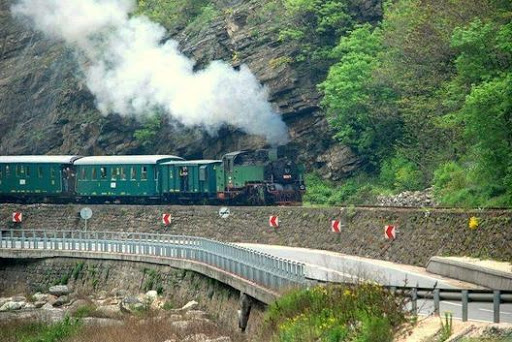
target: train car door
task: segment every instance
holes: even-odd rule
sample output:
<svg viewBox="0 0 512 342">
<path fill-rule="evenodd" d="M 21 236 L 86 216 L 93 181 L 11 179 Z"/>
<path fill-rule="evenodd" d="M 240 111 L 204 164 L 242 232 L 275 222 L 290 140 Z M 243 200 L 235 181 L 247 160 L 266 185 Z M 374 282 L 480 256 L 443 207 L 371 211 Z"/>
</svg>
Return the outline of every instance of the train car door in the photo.
<svg viewBox="0 0 512 342">
<path fill-rule="evenodd" d="M 189 178 L 188 180 L 189 175 L 189 171 L 187 166 L 183 166 L 179 167 L 180 187 L 180 191 L 183 192 L 188 192 L 189 190 Z"/>
<path fill-rule="evenodd" d="M 61 171 L 63 188 L 63 192 L 67 194 L 73 193 L 75 188 L 76 178 L 75 172 L 73 168 L 71 166 L 67 165 L 65 167 L 64 165 Z"/>
</svg>

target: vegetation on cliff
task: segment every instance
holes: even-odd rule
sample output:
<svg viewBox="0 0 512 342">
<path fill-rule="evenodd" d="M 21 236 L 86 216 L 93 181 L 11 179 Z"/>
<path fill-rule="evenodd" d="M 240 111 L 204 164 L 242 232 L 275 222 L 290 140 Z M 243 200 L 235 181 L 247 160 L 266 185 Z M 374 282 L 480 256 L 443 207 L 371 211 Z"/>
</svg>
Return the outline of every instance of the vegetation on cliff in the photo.
<svg viewBox="0 0 512 342">
<path fill-rule="evenodd" d="M 418 190 L 434 185 L 437 198 L 446 205 L 483 206 L 512 206 L 512 100 L 512 5 L 506 1 L 476 1 L 469 4 L 464 1 L 399 1 L 386 3 L 383 20 L 377 25 L 358 25 L 342 38 L 329 56 L 338 60 L 331 68 L 327 77 L 319 86 L 324 95 L 322 103 L 335 138 L 341 143 L 350 146 L 365 162 L 365 167 L 344 186 L 345 191 L 364 174 L 370 175 L 374 190 L 382 187 L 391 191 Z M 320 199 L 328 203 L 333 201 L 332 195 Z M 362 201 L 365 196 L 358 196 L 355 201 Z M 363 187 L 361 195 L 368 191 Z"/>
<path fill-rule="evenodd" d="M 321 103 L 335 140 L 350 147 L 362 161 L 362 166 L 337 190 L 314 175 L 310 176 L 310 194 L 306 199 L 313 203 L 362 203 L 381 193 L 424 189 L 432 185 L 441 204 L 459 206 L 507 206 L 512 205 L 512 66 L 512 6 L 509 1 L 493 0 L 464 1 L 400 0 L 386 2 L 355 0 L 269 0 L 259 5 L 251 1 L 246 23 L 255 27 L 263 23 L 277 44 L 295 46 L 288 55 L 273 59 L 269 65 L 274 68 L 290 65 L 318 75 L 318 90 L 324 95 Z M 232 15 L 233 9 L 220 2 L 197 1 L 192 5 L 180 0 L 139 0 L 139 9 L 171 30 L 199 31 L 208 27 L 214 17 Z M 261 33 L 254 31 L 255 38 Z"/>
</svg>

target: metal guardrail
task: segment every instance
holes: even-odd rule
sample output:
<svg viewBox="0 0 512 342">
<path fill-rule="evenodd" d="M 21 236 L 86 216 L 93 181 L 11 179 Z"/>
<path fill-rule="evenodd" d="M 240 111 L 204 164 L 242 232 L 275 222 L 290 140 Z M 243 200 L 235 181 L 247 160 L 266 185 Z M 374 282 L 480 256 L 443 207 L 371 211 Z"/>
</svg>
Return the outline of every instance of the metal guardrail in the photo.
<svg viewBox="0 0 512 342">
<path fill-rule="evenodd" d="M 111 253 L 171 258 L 187 260 L 203 263 L 218 268 L 272 290 L 278 290 L 284 287 L 296 285 L 305 283 L 304 264 L 274 256 L 229 243 L 224 243 L 204 238 L 179 235 L 112 232 L 56 231 L 36 230 L 12 230 L 0 231 L 0 248 L 7 249 L 51 250 L 105 253 Z"/>
<path fill-rule="evenodd" d="M 393 293 L 406 296 L 410 298 L 411 306 L 411 312 L 416 315 L 418 311 L 418 299 L 433 299 L 433 303 L 434 309 L 433 314 L 439 315 L 440 311 L 440 304 L 441 300 L 457 300 L 461 301 L 461 317 L 463 322 L 468 321 L 468 308 L 470 302 L 493 302 L 493 323 L 500 323 L 500 303 L 512 303 L 512 291 L 508 291 L 481 289 L 453 289 L 427 288 L 404 286 L 405 287 L 385 286 Z"/>
</svg>

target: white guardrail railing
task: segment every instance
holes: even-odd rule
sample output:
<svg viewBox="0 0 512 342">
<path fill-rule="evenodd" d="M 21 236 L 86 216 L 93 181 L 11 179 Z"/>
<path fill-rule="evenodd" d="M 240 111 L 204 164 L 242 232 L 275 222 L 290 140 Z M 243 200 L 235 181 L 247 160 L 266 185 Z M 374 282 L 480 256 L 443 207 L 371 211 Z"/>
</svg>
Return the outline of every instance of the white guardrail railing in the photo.
<svg viewBox="0 0 512 342">
<path fill-rule="evenodd" d="M 102 232 L 27 230 L 0 230 L 0 248 L 5 249 L 45 250 L 108 253 L 157 257 L 163 257 L 187 260 L 203 263 L 218 268 L 272 290 L 277 290 L 281 288 L 305 283 L 304 264 L 284 259 L 229 243 L 224 243 L 205 238 L 176 235 L 123 232 Z"/>
</svg>

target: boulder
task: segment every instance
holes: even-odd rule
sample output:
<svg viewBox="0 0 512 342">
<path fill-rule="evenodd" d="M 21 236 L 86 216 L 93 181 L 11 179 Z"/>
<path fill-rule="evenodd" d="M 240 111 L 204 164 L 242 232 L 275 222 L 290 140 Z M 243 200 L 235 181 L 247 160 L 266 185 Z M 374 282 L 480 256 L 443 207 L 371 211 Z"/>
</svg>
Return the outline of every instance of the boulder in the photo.
<svg viewBox="0 0 512 342">
<path fill-rule="evenodd" d="M 93 305 L 90 301 L 82 299 L 77 299 L 72 302 L 69 307 L 69 311 L 71 314 L 75 314 L 79 308 L 91 305 L 91 306 Z"/>
<path fill-rule="evenodd" d="M 10 311 L 19 310 L 24 307 L 26 303 L 24 302 L 18 302 L 10 301 L 1 306 L 0 308 L 0 312 Z"/>
<path fill-rule="evenodd" d="M 41 308 L 43 310 L 56 310 L 56 308 L 54 308 L 52 304 L 48 303 L 44 304 Z"/>
<path fill-rule="evenodd" d="M 153 290 L 149 291 L 144 295 L 144 301 L 151 304 L 152 303 L 158 298 L 158 294 L 157 291 Z"/>
<path fill-rule="evenodd" d="M 35 302 L 42 301 L 47 302 L 50 295 L 38 292 L 33 295 L 32 296 L 32 297 Z"/>
<path fill-rule="evenodd" d="M 31 303 L 26 303 L 23 308 L 23 309 L 28 310 L 34 309 L 36 308 L 35 304 Z"/>
<path fill-rule="evenodd" d="M 95 311 L 96 315 L 107 318 L 117 318 L 121 315 L 121 310 L 119 305 L 108 305 L 104 306 L 101 306 L 97 307 Z"/>
<path fill-rule="evenodd" d="M 36 301 L 35 303 L 34 301 L 34 305 L 36 308 L 40 308 L 46 304 L 46 302 L 44 301 Z"/>
<path fill-rule="evenodd" d="M 54 285 L 56 286 L 51 286 L 49 289 L 49 293 L 56 296 L 60 296 L 67 295 L 71 292 L 68 286 L 66 285 Z"/>
<path fill-rule="evenodd" d="M 122 312 L 129 313 L 133 313 L 133 311 L 136 311 L 144 309 L 144 304 L 136 297 L 128 296 L 130 297 L 125 297 L 119 304 L 120 311 Z"/>
<path fill-rule="evenodd" d="M 10 297 L 4 297 L 0 298 L 0 307 L 1 307 L 6 303 L 12 301 L 12 298 Z"/>
<path fill-rule="evenodd" d="M 27 300 L 25 296 L 19 295 L 17 295 L 12 297 L 11 301 L 16 302 L 26 302 Z"/>
<path fill-rule="evenodd" d="M 56 301 L 53 304 L 54 307 L 60 307 L 68 303 L 69 303 L 69 297 L 64 295 L 59 297 L 58 297 Z"/>
<path fill-rule="evenodd" d="M 198 304 L 199 303 L 195 301 L 191 301 L 189 302 L 182 307 L 181 310 L 189 310 L 197 306 Z"/>
</svg>

